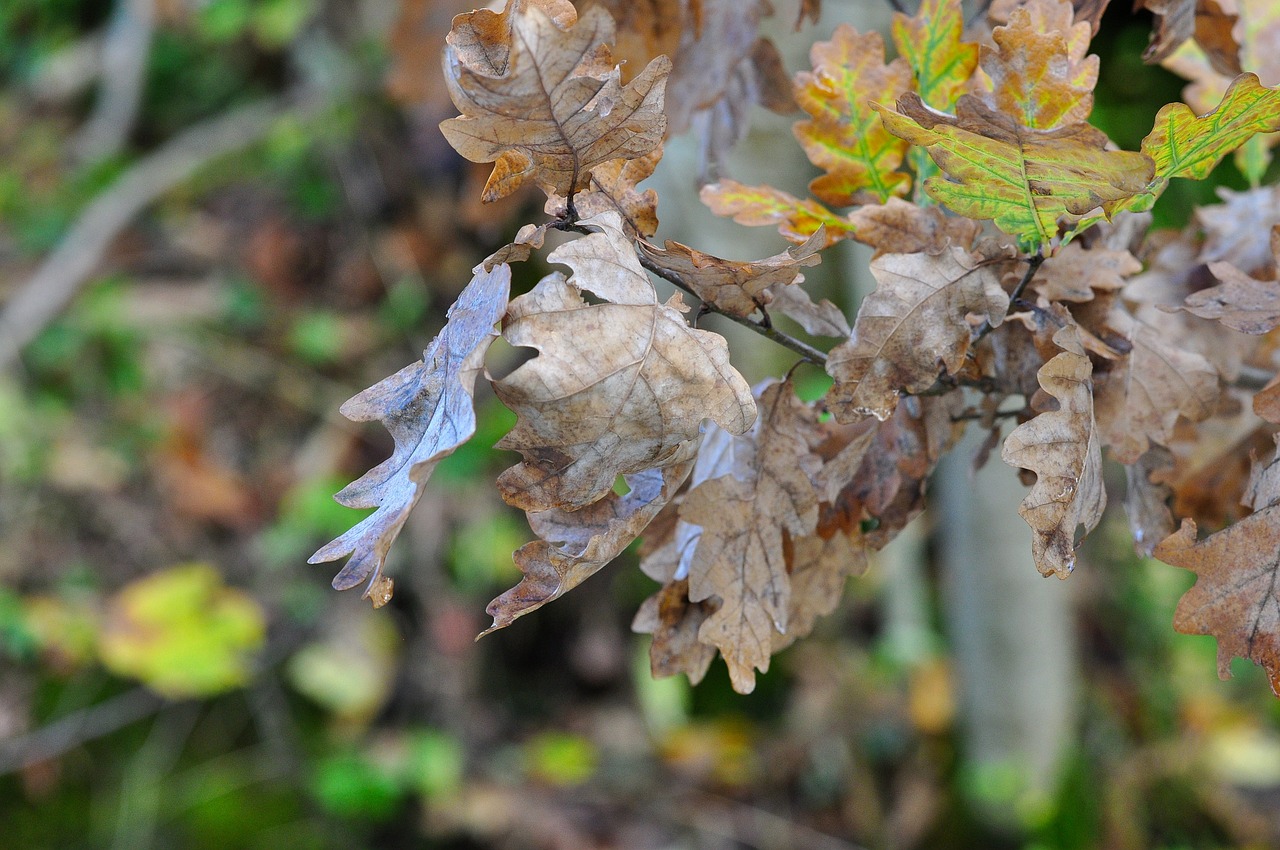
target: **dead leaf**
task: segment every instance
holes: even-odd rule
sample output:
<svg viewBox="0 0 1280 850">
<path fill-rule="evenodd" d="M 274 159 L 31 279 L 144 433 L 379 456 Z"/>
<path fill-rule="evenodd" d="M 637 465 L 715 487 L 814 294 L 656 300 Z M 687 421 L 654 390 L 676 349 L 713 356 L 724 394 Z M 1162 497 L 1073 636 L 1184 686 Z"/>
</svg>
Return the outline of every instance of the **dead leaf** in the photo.
<svg viewBox="0 0 1280 850">
<path fill-rule="evenodd" d="M 729 362 L 726 341 L 717 334 L 690 328 L 683 317 L 686 308 L 678 295 L 660 305 L 617 214 L 607 213 L 582 223 L 599 231 L 561 246 L 547 258 L 574 268 L 570 281 L 555 273 L 511 303 L 503 334 L 510 344 L 538 349 L 539 355 L 493 386 L 499 398 L 519 416 L 516 425 L 497 447 L 521 451 L 525 461 L 503 473 L 498 482 L 504 500 L 525 510 L 574 509 L 589 505 L 609 492 L 618 476 L 682 462 L 692 456 L 703 418 L 709 418 L 734 434 L 748 430 L 756 414 L 749 387 Z M 589 290 L 606 302 L 592 305 L 582 298 L 582 290 Z"/>
<path fill-rule="evenodd" d="M 720 603 L 716 598 L 693 603 L 688 599 L 688 580 L 673 580 L 643 602 L 632 623 L 633 632 L 653 635 L 649 653 L 651 672 L 654 677 L 661 678 L 681 673 L 687 674 L 691 684 L 697 685 L 704 677 L 716 654 L 716 647 L 700 642 L 698 635 L 703 623 L 718 610 Z"/>
<path fill-rule="evenodd" d="M 878 287 L 861 302 L 852 337 L 829 354 L 827 370 L 836 381 L 828 396 L 828 406 L 841 422 L 872 414 L 883 421 L 894 410 L 900 392 L 918 392 L 931 386 L 942 371 L 954 374 L 963 363 L 975 328 L 984 321 L 998 327 L 1008 307 L 1008 296 L 999 284 L 1007 254 L 992 256 L 973 255 L 961 248 L 952 248 L 936 255 L 914 254 L 890 254 L 874 260 L 870 267 Z"/>
<path fill-rule="evenodd" d="M 630 490 L 624 497 L 611 493 L 580 510 L 568 511 L 558 509 L 531 512 L 529 518 L 532 528 L 541 539 L 524 545 L 513 556 L 523 575 L 518 585 L 491 601 L 486 610 L 493 618 L 493 623 L 482 635 L 508 626 L 516 619 L 558 598 L 584 581 L 618 556 L 644 529 L 680 488 L 692 467 L 690 459 L 661 469 L 649 469 L 625 477 Z"/>
<path fill-rule="evenodd" d="M 945 215 L 937 206 L 924 207 L 898 198 L 890 198 L 885 204 L 863 206 L 849 214 L 848 219 L 855 229 L 852 238 L 875 249 L 875 258 L 885 254 L 941 253 L 949 246 L 969 249 L 982 231 L 981 224 L 969 218 Z"/>
<path fill-rule="evenodd" d="M 1256 511 L 1280 503 L 1280 441 L 1270 460 L 1263 463 L 1259 462 L 1255 453 L 1250 453 L 1250 475 L 1244 495 L 1241 499 L 1242 504 Z M 1280 435 L 1273 435 L 1274 439 L 1280 440 Z"/>
<path fill-rule="evenodd" d="M 794 285 L 775 286 L 768 293 L 771 297 L 769 304 L 771 313 L 780 313 L 796 322 L 810 335 L 838 338 L 847 337 L 852 331 L 842 311 L 826 298 L 814 303 L 806 291 L 798 282 Z"/>
<path fill-rule="evenodd" d="M 802 245 L 791 248 L 784 252 L 759 261 L 732 261 L 721 259 L 673 241 L 665 241 L 665 251 L 642 240 L 639 244 L 640 251 L 656 264 L 678 276 L 699 298 L 729 316 L 747 317 L 770 302 L 770 288 L 784 288 L 803 278 L 798 269 L 817 265 L 821 259 L 817 252 L 825 242 L 825 233 L 818 232 Z"/>
<path fill-rule="evenodd" d="M 847 579 L 864 574 L 868 566 L 867 548 L 860 531 L 839 529 L 827 539 L 815 533 L 793 541 L 789 580 L 790 592 L 786 633 L 774 632 L 771 650 L 774 654 L 811 633 L 818 619 L 831 613 L 840 604 Z"/>
<path fill-rule="evenodd" d="M 347 418 L 359 422 L 381 420 L 396 442 L 392 456 L 338 493 L 334 498 L 346 507 L 378 509 L 371 515 L 312 555 L 308 562 L 314 564 L 352 556 L 333 581 L 334 588 L 344 591 L 369 578 L 366 594 L 386 595 L 389 588 L 379 580 L 386 556 L 437 464 L 474 435 L 476 421 L 473 400 L 474 383 L 481 371 L 489 343 L 498 336 L 494 329 L 507 307 L 511 268 L 503 263 L 486 272 L 479 268 L 449 311 L 447 323 L 425 352 L 423 358 L 347 401 L 340 410 Z"/>
<path fill-rule="evenodd" d="M 1047 301 L 1081 302 L 1092 301 L 1097 293 L 1115 293 L 1124 288 L 1127 278 L 1143 270 L 1142 263 L 1127 251 L 1102 249 L 1089 250 L 1077 242 L 1072 242 L 1042 264 L 1030 285 Z"/>
<path fill-rule="evenodd" d="M 1246 334 L 1259 335 L 1268 333 L 1280 324 L 1280 281 L 1255 279 L 1247 275 L 1231 264 L 1224 262 L 1209 263 L 1209 271 L 1222 283 L 1196 292 L 1187 297 L 1181 309 L 1202 318 L 1219 321 L 1222 325 Z"/>
<path fill-rule="evenodd" d="M 1167 482 L 1174 468 L 1174 458 L 1166 448 L 1154 445 L 1126 469 L 1127 482 L 1125 508 L 1137 552 L 1143 557 L 1151 557 L 1158 543 L 1174 532 L 1175 522 L 1170 507 L 1174 492 Z"/>
<path fill-rule="evenodd" d="M 826 230 L 826 242 L 824 248 L 853 233 L 854 228 L 847 218 L 839 216 L 812 199 L 802 199 L 768 186 L 748 186 L 729 179 L 724 179 L 716 183 L 706 185 L 700 191 L 700 199 L 715 215 L 732 217 L 737 223 L 749 226 L 776 226 L 781 234 L 792 242 L 804 243 L 822 228 Z"/>
<path fill-rule="evenodd" d="M 543 245 L 548 224 L 539 225 L 527 224 L 521 227 L 513 241 L 487 257 L 481 264 L 484 269 L 491 270 L 494 266 L 505 263 L 520 262 L 527 261 L 533 250 L 540 249 Z"/>
<path fill-rule="evenodd" d="M 1218 672 L 1220 679 L 1230 678 L 1232 657 L 1246 658 L 1265 668 L 1274 691 L 1280 696 L 1280 596 L 1276 595 L 1280 582 L 1280 506 L 1271 505 L 1198 542 L 1196 522 L 1184 519 L 1180 531 L 1161 542 L 1154 555 L 1162 561 L 1194 572 L 1198 580 L 1180 599 L 1174 617 L 1174 628 L 1181 633 L 1211 635 L 1218 641 Z"/>
<path fill-rule="evenodd" d="M 1156 25 L 1151 36 L 1151 41 L 1143 56 L 1143 60 L 1148 63 L 1156 63 L 1165 59 L 1184 42 L 1194 36 L 1197 0 L 1138 0 L 1139 4 L 1153 13 L 1156 17 Z"/>
<path fill-rule="evenodd" d="M 1009 465 L 1034 472 L 1038 479 L 1018 510 L 1033 532 L 1032 549 L 1036 566 L 1042 574 L 1066 578 L 1075 567 L 1075 531 L 1082 524 L 1087 535 L 1100 521 L 1106 500 L 1103 486 L 1100 442 L 1095 424 L 1091 391 L 1092 366 L 1079 341 L 1076 326 L 1069 324 L 1054 333 L 1053 343 L 1061 350 L 1039 370 L 1038 379 L 1043 391 L 1058 401 L 1057 409 L 1045 410 L 1013 430 L 1002 447 L 1002 459 Z"/>
<path fill-rule="evenodd" d="M 761 416 L 754 432 L 753 451 L 737 463 L 737 475 L 725 475 L 703 482 L 688 492 L 680 509 L 681 519 L 702 529 L 689 568 L 689 600 L 696 602 L 717 597 L 722 604 L 701 626 L 698 639 L 719 649 L 727 664 L 735 691 L 750 693 L 755 683 L 754 670 L 767 671 L 773 643 L 772 632 L 786 633 L 790 590 L 784 547 L 785 537 L 798 538 L 814 533 L 818 519 L 818 496 L 806 468 L 815 467 L 817 459 L 810 455 L 802 430 L 811 409 L 798 400 L 790 383 L 774 383 L 763 390 L 760 399 Z"/>
<path fill-rule="evenodd" d="M 1255 414 L 1267 421 L 1273 423 L 1280 423 L 1280 374 L 1270 380 L 1263 388 L 1256 393 L 1253 399 L 1252 406 Z"/>
<path fill-rule="evenodd" d="M 1179 415 L 1193 422 L 1205 419 L 1214 412 L 1219 394 L 1218 372 L 1206 358 L 1170 343 L 1156 330 L 1119 307 L 1107 316 L 1107 330 L 1125 343 L 1130 352 L 1093 375 L 1095 413 L 1099 436 L 1121 463 L 1132 463 L 1153 444 L 1168 445 Z"/>
<path fill-rule="evenodd" d="M 656 192 L 651 188 L 641 192 L 637 189 L 637 184 L 650 177 L 662 157 L 664 147 L 660 145 L 647 155 L 633 159 L 607 162 L 593 169 L 587 190 L 575 196 L 574 203 L 578 220 L 591 218 L 606 212 L 616 212 L 621 216 L 629 234 L 641 237 L 651 237 L 658 227 Z M 558 218 L 568 218 L 567 201 L 563 196 L 552 195 L 545 204 L 544 212 Z"/>
<path fill-rule="evenodd" d="M 624 88 L 608 47 L 614 37 L 614 23 L 606 11 L 594 6 L 568 27 L 547 15 L 534 5 L 511 13 L 509 41 L 478 39 L 476 48 L 451 35 L 445 58 L 450 94 L 462 116 L 442 122 L 441 129 L 452 146 L 472 162 L 496 162 L 482 198 L 490 202 L 509 194 L 530 178 L 547 193 L 566 195 L 588 188 L 592 168 L 608 161 L 645 156 L 660 144 L 667 125 L 662 106 L 670 61 L 658 56 Z M 490 50 L 494 44 L 506 48 L 505 63 Z"/>
</svg>

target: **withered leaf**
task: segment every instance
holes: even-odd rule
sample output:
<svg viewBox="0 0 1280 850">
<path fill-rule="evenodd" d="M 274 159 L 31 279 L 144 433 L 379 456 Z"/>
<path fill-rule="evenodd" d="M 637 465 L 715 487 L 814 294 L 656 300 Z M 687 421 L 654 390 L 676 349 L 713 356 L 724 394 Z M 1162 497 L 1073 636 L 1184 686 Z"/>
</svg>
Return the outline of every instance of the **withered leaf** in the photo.
<svg viewBox="0 0 1280 850">
<path fill-rule="evenodd" d="M 702 252 L 677 242 L 666 241 L 664 250 L 642 241 L 638 244 L 642 253 L 656 264 L 680 277 L 699 298 L 724 314 L 745 318 L 770 302 L 769 290 L 774 287 L 785 288 L 801 277 L 799 268 L 817 265 L 821 259 L 817 252 L 825 242 L 825 233 L 818 232 L 802 245 L 791 248 L 784 252 L 759 261 L 729 261 Z"/>
<path fill-rule="evenodd" d="M 547 259 L 572 266 L 575 275 L 567 282 L 559 273 L 548 276 L 529 293 L 512 301 L 502 335 L 513 345 L 537 349 L 540 354 L 494 385 L 498 397 L 519 416 L 515 427 L 497 446 L 522 452 L 525 461 L 503 473 L 498 482 L 504 500 L 525 510 L 574 509 L 590 504 L 610 491 L 618 475 L 681 462 L 692 455 L 702 419 L 710 418 L 732 433 L 746 432 L 755 418 L 755 406 L 748 386 L 729 362 L 726 340 L 716 334 L 688 327 L 679 295 L 660 305 L 617 214 L 607 213 L 583 223 L 598 231 L 559 247 Z M 589 290 L 606 302 L 590 305 L 580 291 Z"/>
<path fill-rule="evenodd" d="M 1157 63 L 1166 58 L 1184 42 L 1192 37 L 1195 31 L 1197 0 L 1138 0 L 1139 4 L 1153 13 L 1156 17 L 1156 25 L 1151 35 L 1151 41 L 1143 55 L 1144 62 Z"/>
<path fill-rule="evenodd" d="M 648 154 L 634 159 L 609 161 L 593 169 L 587 190 L 575 196 L 574 203 L 578 219 L 592 218 L 606 212 L 617 212 L 621 217 L 628 233 L 635 236 L 650 237 L 658 230 L 657 195 L 653 189 L 638 191 L 637 184 L 651 176 L 664 152 L 660 145 Z M 567 214 L 567 198 L 552 194 L 543 208 L 550 215 L 564 218 Z"/>
<path fill-rule="evenodd" d="M 506 196 L 530 179 L 546 192 L 567 195 L 587 188 L 593 167 L 612 160 L 642 157 L 660 145 L 667 124 L 662 105 L 670 62 L 664 57 L 656 58 L 624 88 L 607 45 L 614 40 L 614 21 L 604 9 L 594 6 L 566 29 L 535 5 L 512 13 L 506 63 L 478 62 L 477 51 L 449 45 L 445 57 L 450 93 L 462 116 L 444 121 L 440 128 L 452 146 L 473 162 L 496 162 L 482 197 L 487 202 Z"/>
<path fill-rule="evenodd" d="M 1217 286 L 1197 291 L 1186 298 L 1183 309 L 1199 317 L 1218 321 L 1231 329 L 1249 334 L 1259 335 L 1268 333 L 1280 324 L 1280 281 L 1255 279 L 1245 274 L 1233 265 L 1225 262 L 1209 263 L 1209 270 L 1221 283 Z"/>
<path fill-rule="evenodd" d="M 1031 284 L 1047 301 L 1082 302 L 1093 300 L 1096 294 L 1119 292 L 1125 285 L 1126 278 L 1142 271 L 1142 263 L 1127 251 L 1102 248 L 1086 249 L 1077 242 L 1072 242 L 1042 264 Z"/>
<path fill-rule="evenodd" d="M 783 537 L 801 538 L 814 532 L 818 518 L 818 497 L 806 468 L 814 467 L 817 459 L 810 455 L 802 430 L 811 410 L 797 399 L 790 383 L 776 383 L 765 388 L 760 399 L 761 416 L 754 432 L 754 451 L 738 463 L 737 475 L 726 475 L 703 482 L 688 492 L 680 509 L 681 519 L 702 529 L 689 568 L 689 599 L 694 602 L 715 598 L 722 604 L 701 626 L 698 639 L 719 649 L 726 662 L 735 691 L 748 694 L 755 685 L 754 670 L 768 671 L 774 631 L 786 633 L 790 591 Z"/>
<path fill-rule="evenodd" d="M 393 455 L 334 496 L 341 504 L 354 508 L 377 508 L 374 513 L 312 555 L 308 563 L 321 563 L 352 555 L 332 584 L 341 591 L 369 579 L 368 595 L 376 591 L 380 597 L 389 597 L 390 586 L 379 579 L 388 552 L 422 493 L 423 487 L 437 465 L 475 433 L 476 421 L 472 394 L 489 344 L 498 336 L 494 328 L 506 309 L 510 283 L 510 267 L 504 264 L 487 271 L 480 268 L 449 311 L 447 323 L 425 352 L 423 360 L 405 368 L 345 402 L 340 411 L 355 422 L 381 421 L 395 440 Z"/>
<path fill-rule="evenodd" d="M 1082 524 L 1087 535 L 1101 519 L 1106 499 L 1103 485 L 1100 443 L 1095 426 L 1091 388 L 1092 365 L 1080 343 L 1076 327 L 1069 323 L 1055 333 L 1052 341 L 1061 351 L 1040 369 L 1037 377 L 1043 390 L 1058 401 L 1057 410 L 1047 410 L 1015 428 L 1006 439 L 1002 449 L 1002 460 L 1012 466 L 1033 471 L 1038 479 L 1018 511 L 1033 531 L 1032 546 L 1035 563 L 1041 574 L 1066 578 L 1075 566 L 1075 531 Z"/>
<path fill-rule="evenodd" d="M 1218 673 L 1221 679 L 1231 678 L 1230 665 L 1232 657 L 1246 658 L 1265 668 L 1274 691 L 1280 696 L 1280 565 L 1280 505 L 1271 505 L 1198 542 L 1196 522 L 1185 519 L 1179 531 L 1156 546 L 1155 558 L 1196 573 L 1197 581 L 1180 599 L 1174 617 L 1174 629 L 1185 634 L 1213 635 L 1218 641 Z"/>
<path fill-rule="evenodd" d="M 801 286 L 797 285 L 774 286 L 769 293 L 771 297 L 769 304 L 771 313 L 781 313 L 799 324 L 807 333 L 817 336 L 840 338 L 847 337 L 851 332 L 847 319 L 838 307 L 827 299 L 823 299 L 815 303 Z"/>
<path fill-rule="evenodd" d="M 837 418 L 844 422 L 870 414 L 883 420 L 895 409 L 900 391 L 917 392 L 930 387 L 941 372 L 955 373 L 964 362 L 973 332 L 983 321 L 998 327 L 1008 308 L 1008 296 L 999 284 L 1006 255 L 973 255 L 961 248 L 951 248 L 936 255 L 916 254 L 889 254 L 872 261 L 870 268 L 878 287 L 861 302 L 851 338 L 830 353 L 826 369 L 836 381 L 828 395 L 828 405 Z"/>
<path fill-rule="evenodd" d="M 1129 353 L 1093 376 L 1095 413 L 1099 434 L 1116 459 L 1124 463 L 1132 463 L 1147 450 L 1151 443 L 1167 445 L 1180 415 L 1191 421 L 1200 421 L 1212 414 L 1219 395 L 1218 373 L 1205 357 L 1169 343 L 1157 330 L 1118 307 L 1107 318 L 1108 331 L 1128 343 Z"/>
<path fill-rule="evenodd" d="M 899 98 L 896 111 L 878 106 L 889 131 L 925 148 L 949 179 L 936 175 L 925 182 L 927 193 L 959 214 L 978 219 L 992 219 L 1001 230 L 1017 237 L 1033 250 L 1050 242 L 1058 232 L 1057 218 L 1067 214 L 1082 215 L 1106 203 L 1131 197 L 1146 190 L 1155 169 L 1150 159 L 1142 153 L 1107 150 L 1107 137 L 1087 124 L 1069 124 L 1046 132 L 1025 127 L 1012 116 L 993 111 L 971 94 L 959 98 L 956 118 L 929 110 L 913 92 Z"/>
<path fill-rule="evenodd" d="M 698 635 L 702 625 L 720 607 L 719 599 L 710 599 L 699 602 L 691 602 L 688 597 L 688 580 L 672 580 L 643 602 L 632 623 L 633 632 L 653 635 L 650 647 L 650 663 L 652 676 L 661 678 L 685 672 L 692 684 L 698 684 L 704 677 L 716 653 L 715 647 L 700 641 Z"/>
<path fill-rule="evenodd" d="M 1092 30 L 1086 22 L 1073 23 L 1071 7 L 1056 0 L 1033 0 L 1011 12 L 1007 25 L 995 28 L 992 35 L 996 48 L 983 47 L 980 61 L 979 90 L 991 109 L 1016 117 L 1025 127 L 1046 130 L 1086 121 L 1091 113 L 1099 63 L 1098 56 L 1086 56 Z"/>
<path fill-rule="evenodd" d="M 883 37 L 877 32 L 862 34 L 846 23 L 838 26 L 830 42 L 815 42 L 810 52 L 813 71 L 796 75 L 796 101 L 812 118 L 795 123 L 794 132 L 812 163 L 827 172 L 810 183 L 810 191 L 821 201 L 838 207 L 880 201 L 907 192 L 911 177 L 897 170 L 908 147 L 902 140 L 887 132 L 871 104 L 879 100 L 891 101 L 911 87 L 911 69 L 901 57 L 886 65 Z"/>
<path fill-rule="evenodd" d="M 831 613 L 839 605 L 847 578 L 864 574 L 868 565 L 867 547 L 860 531 L 837 529 L 827 539 L 815 533 L 794 541 L 791 569 L 789 578 L 790 592 L 786 633 L 774 631 L 771 651 L 775 654 L 799 639 L 811 633 L 818 619 Z"/>
<path fill-rule="evenodd" d="M 590 505 L 574 511 L 555 509 L 529 513 L 530 526 L 541 539 L 526 544 L 516 551 L 513 559 L 524 575 L 518 584 L 490 602 L 486 610 L 493 618 L 493 624 L 483 634 L 506 627 L 519 617 L 541 607 L 577 586 L 618 556 L 644 529 L 680 488 L 692 467 L 692 460 L 685 461 L 659 469 L 649 469 L 625 477 L 630 490 L 624 497 L 611 492 Z"/>
<path fill-rule="evenodd" d="M 1280 502 L 1280 441 L 1278 447 L 1267 462 L 1259 462 L 1255 453 L 1251 453 L 1250 475 L 1241 503 L 1255 510 L 1262 510 Z M 1280 435 L 1273 435 L 1279 442 Z"/>
<path fill-rule="evenodd" d="M 940 253 L 949 246 L 969 248 L 981 232 L 981 224 L 971 219 L 959 216 L 948 216 L 935 206 L 923 207 L 898 198 L 890 198 L 884 205 L 865 205 L 850 213 L 848 218 L 855 229 L 852 238 L 875 249 L 875 257 L 885 254 Z"/>
<path fill-rule="evenodd" d="M 1174 458 L 1167 448 L 1154 446 L 1125 468 L 1127 481 L 1125 508 L 1137 552 L 1144 557 L 1150 557 L 1154 552 L 1156 545 L 1174 531 L 1175 521 L 1169 506 L 1174 494 L 1167 480 L 1174 467 Z"/>
<path fill-rule="evenodd" d="M 577 19 L 577 12 L 570 0 L 508 0 L 501 11 L 482 9 L 458 15 L 453 20 L 445 42 L 463 64 L 486 76 L 501 77 L 508 73 L 515 29 L 521 15 L 533 7 L 542 10 L 560 30 L 570 28 Z"/>
</svg>

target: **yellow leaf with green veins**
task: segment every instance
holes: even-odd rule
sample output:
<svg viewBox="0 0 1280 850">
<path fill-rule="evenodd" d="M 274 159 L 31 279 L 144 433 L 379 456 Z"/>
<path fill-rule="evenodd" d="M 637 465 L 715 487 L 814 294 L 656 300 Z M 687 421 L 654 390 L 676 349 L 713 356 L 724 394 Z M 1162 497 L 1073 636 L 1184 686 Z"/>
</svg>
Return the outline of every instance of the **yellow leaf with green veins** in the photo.
<svg viewBox="0 0 1280 850">
<path fill-rule="evenodd" d="M 837 206 L 886 201 L 890 197 L 905 194 L 910 185 L 910 176 L 898 170 L 908 145 L 885 130 L 871 104 L 876 100 L 890 100 L 911 88 L 911 70 L 901 57 L 886 65 L 883 39 L 878 32 L 862 34 L 847 24 L 838 26 L 831 41 L 815 43 L 810 53 L 813 70 L 796 75 L 795 100 L 812 118 L 795 123 L 794 132 L 810 160 L 828 173 L 812 181 L 809 188 L 820 201 Z"/>
<path fill-rule="evenodd" d="M 1059 216 L 1085 214 L 1105 203 L 1125 199 L 1145 190 L 1154 173 L 1152 161 L 1142 153 L 1106 150 L 1107 136 L 1086 124 L 1074 124 L 1046 132 L 1021 126 L 1012 117 L 995 112 L 971 94 L 958 99 L 956 117 L 929 110 L 913 92 L 898 99 L 897 111 L 877 105 L 887 128 L 896 135 L 926 149 L 947 176 L 929 178 L 925 191 L 958 214 L 977 219 L 992 219 L 997 226 L 1034 252 L 1057 236 Z"/>
<path fill-rule="evenodd" d="M 724 179 L 717 183 L 704 186 L 700 193 L 700 199 L 715 215 L 732 217 L 737 223 L 749 226 L 776 226 L 781 234 L 790 241 L 802 245 L 825 224 L 827 237 L 824 248 L 852 235 L 856 228 L 849 219 L 838 215 L 812 199 L 800 199 L 786 192 L 767 186 L 748 186 L 729 179 Z"/>
<path fill-rule="evenodd" d="M 895 12 L 892 28 L 892 37 L 899 54 L 910 66 L 915 76 L 915 89 L 927 105 L 945 111 L 950 111 L 972 77 L 978 61 L 978 45 L 962 41 L 964 22 L 960 0 L 924 0 L 915 17 Z M 916 148 L 910 156 L 918 184 L 937 173 L 937 168 L 924 150 Z"/>
</svg>

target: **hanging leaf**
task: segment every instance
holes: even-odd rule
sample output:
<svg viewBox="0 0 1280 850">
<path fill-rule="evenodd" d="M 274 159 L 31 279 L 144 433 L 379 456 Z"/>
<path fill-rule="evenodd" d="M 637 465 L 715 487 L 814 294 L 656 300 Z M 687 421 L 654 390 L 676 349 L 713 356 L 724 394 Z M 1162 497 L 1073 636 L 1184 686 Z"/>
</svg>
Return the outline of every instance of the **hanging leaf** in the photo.
<svg viewBox="0 0 1280 850">
<path fill-rule="evenodd" d="M 785 192 L 766 186 L 748 186 L 725 178 L 717 183 L 704 186 L 700 192 L 700 200 L 719 216 L 731 216 L 737 223 L 749 226 L 776 226 L 783 236 L 798 244 L 804 243 L 823 227 L 826 233 L 824 248 L 853 233 L 855 229 L 846 218 L 837 215 L 812 199 L 801 200 Z"/>
<path fill-rule="evenodd" d="M 1257 335 L 1268 333 L 1280 324 L 1280 281 L 1256 279 L 1245 274 L 1229 262 L 1209 263 L 1208 269 L 1221 283 L 1196 292 L 1187 297 L 1181 308 L 1187 312 L 1205 319 L 1216 320 L 1225 326 L 1243 333 Z"/>
<path fill-rule="evenodd" d="M 593 167 L 611 160 L 642 157 L 660 145 L 666 126 L 662 103 L 671 61 L 658 56 L 624 88 L 608 47 L 614 38 L 614 23 L 603 8 L 590 8 L 575 23 L 554 19 L 535 5 L 510 12 L 510 39 L 482 40 L 479 47 L 450 45 L 445 54 L 446 74 L 453 101 L 463 116 L 442 122 L 441 131 L 459 153 L 474 162 L 496 162 L 482 197 L 487 202 L 506 196 L 530 179 L 546 192 L 567 195 L 587 188 Z M 489 53 L 496 47 L 506 51 L 505 62 L 493 61 Z"/>
<path fill-rule="evenodd" d="M 352 556 L 332 584 L 341 591 L 369 579 L 365 595 L 381 605 L 390 599 L 391 585 L 380 576 L 386 556 L 437 464 L 475 434 L 474 383 L 481 371 L 488 346 L 497 335 L 493 327 L 506 311 L 510 282 L 510 267 L 503 263 L 486 272 L 480 267 L 449 311 L 446 325 L 424 353 L 423 359 L 353 397 L 341 407 L 342 414 L 356 422 L 381 421 L 396 441 L 392 456 L 338 493 L 334 498 L 346 507 L 378 509 L 354 527 L 316 552 L 308 562 L 314 564 Z"/>
</svg>

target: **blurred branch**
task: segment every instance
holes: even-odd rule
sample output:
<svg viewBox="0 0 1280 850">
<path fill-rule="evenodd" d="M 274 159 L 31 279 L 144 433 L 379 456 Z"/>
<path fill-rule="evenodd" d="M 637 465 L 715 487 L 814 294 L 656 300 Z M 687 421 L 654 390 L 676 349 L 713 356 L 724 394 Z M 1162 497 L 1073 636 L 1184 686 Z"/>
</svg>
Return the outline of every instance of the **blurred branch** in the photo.
<svg viewBox="0 0 1280 850">
<path fill-rule="evenodd" d="M 72 151 L 83 160 L 94 161 L 115 155 L 123 148 L 136 119 L 146 81 L 146 75 L 155 25 L 155 0 L 117 0 L 116 9 L 101 45 L 98 94 L 93 112 L 82 126 L 71 144 Z"/>
<path fill-rule="evenodd" d="M 164 700 L 147 689 L 140 687 L 74 713 L 24 736 L 0 743 L 0 776 L 22 769 L 28 765 L 53 758 L 87 742 L 105 736 L 155 713 L 165 704 Z"/>
<path fill-rule="evenodd" d="M 0 310 L 0 372 L 10 367 L 24 346 L 31 341 L 65 308 L 96 268 L 112 242 L 144 208 L 213 160 L 258 142 L 288 109 L 284 99 L 269 99 L 243 106 L 189 128 L 135 164 L 108 189 L 91 201 L 51 254 L 47 256 L 35 273 Z"/>
</svg>

